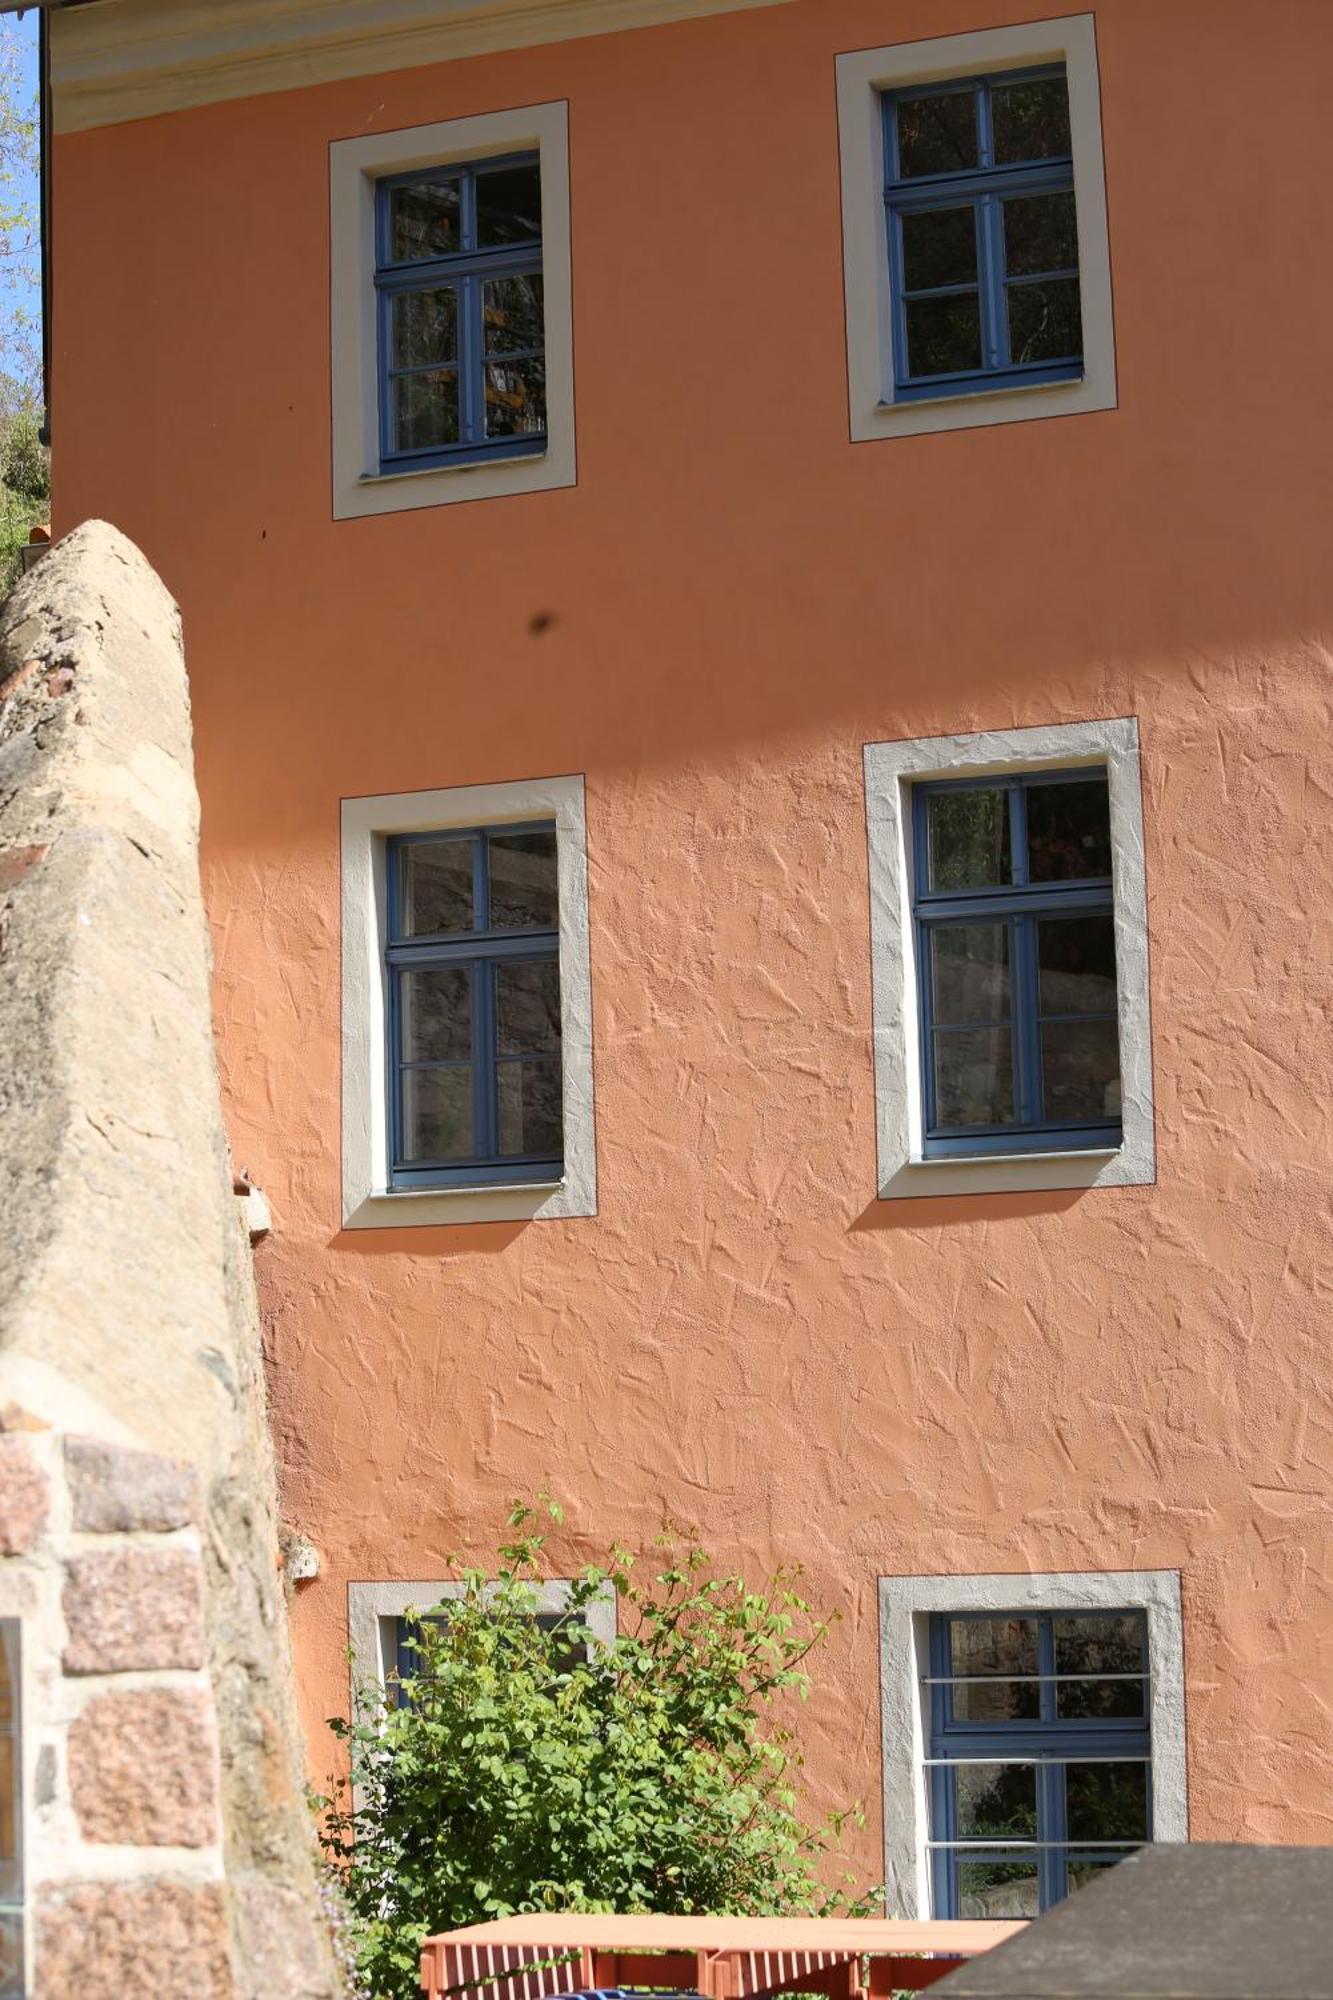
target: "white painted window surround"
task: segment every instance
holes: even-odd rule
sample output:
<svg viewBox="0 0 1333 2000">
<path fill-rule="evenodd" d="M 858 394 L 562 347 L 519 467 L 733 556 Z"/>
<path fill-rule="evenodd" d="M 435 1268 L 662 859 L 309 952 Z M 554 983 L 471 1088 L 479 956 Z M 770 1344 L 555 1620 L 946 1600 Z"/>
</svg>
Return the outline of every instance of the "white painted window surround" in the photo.
<svg viewBox="0 0 1333 2000">
<path fill-rule="evenodd" d="M 930 1616 L 935 1613 L 1114 1610 L 1143 1609 L 1147 1619 L 1151 1684 L 1152 1840 L 1177 1843 L 1189 1839 L 1186 1761 L 1182 1613 L 1179 1572 L 1172 1570 L 1141 1571 L 1000 1575 L 888 1577 L 879 1580 L 886 1901 L 889 1915 L 909 1919 L 929 1916 L 928 1811 L 924 1763 L 928 1716 L 923 1699 L 922 1677 L 929 1672 L 928 1629 Z"/>
<path fill-rule="evenodd" d="M 584 780 L 578 775 L 343 800 L 341 812 L 342 908 L 342 1226 L 353 1229 L 593 1216 L 597 1205 Z M 563 1177 L 558 1183 L 390 1190 L 387 1057 L 386 904 L 386 839 L 391 835 L 527 820 L 556 821 L 562 1042 Z"/>
<path fill-rule="evenodd" d="M 574 411 L 568 126 L 568 106 L 561 101 L 338 141 L 330 145 L 330 176 L 333 514 L 340 519 L 569 486 L 576 480 Z M 545 451 L 529 457 L 381 474 L 375 273 L 375 183 L 385 175 L 534 148 L 540 157 L 548 437 Z"/>
<path fill-rule="evenodd" d="M 409 1613 L 424 1613 L 463 1596 L 467 1586 L 459 1580 L 397 1581 L 348 1583 L 348 1631 L 354 1699 L 357 1689 L 371 1683 L 384 1684 L 397 1665 L 398 1621 Z M 585 1621 L 595 1640 L 610 1645 L 617 1633 L 617 1598 L 610 1584 L 586 1609 Z M 539 1614 L 566 1610 L 572 1585 L 570 1579 L 551 1579 L 537 1587 L 536 1609 Z"/>
<path fill-rule="evenodd" d="M 864 749 L 869 859 L 878 1179 L 880 1199 L 1146 1184 L 1155 1180 L 1155 1168 L 1147 923 L 1138 724 L 1131 718 L 869 744 Z M 912 847 L 911 786 L 921 780 L 1099 764 L 1107 769 L 1110 811 L 1122 1098 L 1122 1141 L 1117 1149 L 999 1154 L 965 1158 L 923 1158 L 923 1121 L 915 930 L 911 909 Z"/>
<path fill-rule="evenodd" d="M 1094 16 L 1082 14 L 839 54 L 836 66 L 842 193 L 846 320 L 851 438 L 860 441 L 1110 409 L 1117 405 L 1110 263 Z M 895 403 L 893 337 L 888 282 L 882 94 L 908 85 L 1062 61 L 1066 67 L 1070 106 L 1085 366 L 1081 380 L 1032 388 L 1010 387 L 963 396 Z"/>
</svg>

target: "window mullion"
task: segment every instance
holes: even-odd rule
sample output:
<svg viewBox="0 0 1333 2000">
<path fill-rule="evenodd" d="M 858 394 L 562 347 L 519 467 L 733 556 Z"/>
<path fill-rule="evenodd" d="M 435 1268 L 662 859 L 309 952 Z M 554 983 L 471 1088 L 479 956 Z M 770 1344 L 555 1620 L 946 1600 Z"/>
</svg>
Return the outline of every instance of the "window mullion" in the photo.
<svg viewBox="0 0 1333 2000">
<path fill-rule="evenodd" d="M 403 1109 L 402 1100 L 403 1078 L 401 1051 L 401 990 L 402 970 L 391 965 L 388 969 L 389 984 L 388 1001 L 388 1028 L 385 1051 L 386 1058 L 389 1118 L 389 1166 L 391 1172 L 403 1158 Z"/>
<path fill-rule="evenodd" d="M 1041 1097 L 1038 1013 L 1039 1000 L 1036 958 L 1036 924 L 1031 916 L 1017 915 L 1012 919 L 1011 948 L 1013 960 L 1013 1009 L 1017 1082 L 1017 1106 L 1020 1122 L 1030 1125 L 1039 1122 Z"/>
<path fill-rule="evenodd" d="M 978 144 L 978 165 L 985 170 L 991 169 L 994 163 L 993 125 L 990 86 L 985 78 L 978 80 L 975 95 Z"/>
<path fill-rule="evenodd" d="M 472 967 L 474 1151 L 478 1158 L 492 1160 L 498 1155 L 497 1130 L 495 1039 L 495 983 L 493 962 L 479 959 Z"/>
<path fill-rule="evenodd" d="M 1040 1906 L 1044 1909 L 1061 1900 L 1066 1892 L 1067 1867 L 1064 1846 L 1066 1838 L 1065 1790 L 1065 1768 L 1062 1763 L 1038 1767 L 1038 1838 L 1043 1844 L 1037 1856 Z"/>
<path fill-rule="evenodd" d="M 1001 369 L 1008 365 L 1007 313 L 1004 294 L 1003 211 L 1000 196 L 989 192 L 980 199 L 982 249 L 981 284 L 985 365 L 990 369 Z"/>
</svg>

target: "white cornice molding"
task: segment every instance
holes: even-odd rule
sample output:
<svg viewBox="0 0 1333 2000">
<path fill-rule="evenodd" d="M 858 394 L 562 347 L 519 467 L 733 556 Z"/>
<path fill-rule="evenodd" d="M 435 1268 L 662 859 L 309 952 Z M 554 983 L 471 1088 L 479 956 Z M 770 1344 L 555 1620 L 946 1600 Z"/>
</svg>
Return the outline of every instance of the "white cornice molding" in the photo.
<svg viewBox="0 0 1333 2000">
<path fill-rule="evenodd" d="M 216 102 L 498 51 L 765 6 L 790 4 L 790 0 L 209 0 L 110 0 L 106 5 L 56 10 L 51 17 L 52 78 L 55 130 L 61 134 Z"/>
</svg>

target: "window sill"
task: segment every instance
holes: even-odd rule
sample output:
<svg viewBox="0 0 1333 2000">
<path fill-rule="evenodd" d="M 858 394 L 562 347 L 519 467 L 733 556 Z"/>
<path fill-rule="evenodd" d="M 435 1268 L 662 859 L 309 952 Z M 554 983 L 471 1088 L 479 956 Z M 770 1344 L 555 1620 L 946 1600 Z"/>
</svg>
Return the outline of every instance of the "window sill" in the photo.
<svg viewBox="0 0 1333 2000">
<path fill-rule="evenodd" d="M 880 1200 L 1046 1192 L 1151 1184 L 1155 1178 L 1151 1156 L 1144 1157 L 1124 1145 L 978 1155 L 908 1156 L 882 1179 L 877 1192 Z"/>
<path fill-rule="evenodd" d="M 451 478 L 469 473 L 492 472 L 543 463 L 550 455 L 549 443 L 540 448 L 504 456 L 482 456 L 460 460 L 455 463 L 437 463 L 427 466 L 397 468 L 361 474 L 358 479 L 358 487 L 379 487 L 428 479 Z"/>
<path fill-rule="evenodd" d="M 341 1226 L 347 1230 L 456 1226 L 495 1222 L 519 1222 L 593 1216 L 596 1212 L 594 1191 L 584 1190 L 566 1174 L 563 1178 L 517 1183 L 481 1183 L 464 1186 L 369 1190 L 361 1199 L 349 1198 Z"/>
<path fill-rule="evenodd" d="M 547 1193 L 567 1185 L 563 1175 L 524 1181 L 483 1181 L 400 1188 L 389 1187 L 374 1189 L 369 1199 L 399 1202 L 448 1197 L 511 1193 L 522 1194 L 537 1192 Z"/>
<path fill-rule="evenodd" d="M 1084 372 L 1060 380 L 1028 382 L 1017 380 L 979 384 L 975 387 L 926 391 L 881 400 L 877 408 L 882 415 L 896 415 L 908 410 L 937 409 L 941 406 L 973 405 L 990 400 L 1082 391 L 1087 379 Z"/>
<path fill-rule="evenodd" d="M 1092 1147 L 970 1154 L 913 1155 L 907 1164 L 912 1168 L 943 1168 L 978 1165 L 1010 1166 L 1035 1161 L 1114 1159 L 1122 1150 L 1121 1145 Z"/>
<path fill-rule="evenodd" d="M 853 414 L 852 442 L 975 427 L 1114 409 L 1116 402 L 1114 381 L 1087 368 L 1083 373 L 1065 380 L 1036 383 L 1011 382 L 961 391 L 947 391 L 895 400 L 883 397 Z"/>
<path fill-rule="evenodd" d="M 577 484 L 572 429 L 549 433 L 541 449 L 499 457 L 470 458 L 464 462 L 349 473 L 344 484 L 335 486 L 334 518 L 338 520 L 552 490 Z"/>
</svg>

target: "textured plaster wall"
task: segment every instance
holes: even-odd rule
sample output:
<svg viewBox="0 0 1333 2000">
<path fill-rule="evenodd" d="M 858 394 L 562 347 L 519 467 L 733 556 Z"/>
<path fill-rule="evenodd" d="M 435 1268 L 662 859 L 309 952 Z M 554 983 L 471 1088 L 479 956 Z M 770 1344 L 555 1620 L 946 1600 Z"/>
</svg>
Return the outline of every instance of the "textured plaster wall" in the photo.
<svg viewBox="0 0 1333 2000">
<path fill-rule="evenodd" d="M 295 1611 L 302 1700 L 316 1772 L 332 1755 L 320 1721 L 345 1703 L 346 1582 L 441 1574 L 451 1551 L 485 1551 L 510 1496 L 549 1481 L 574 1504 L 556 1573 L 615 1537 L 649 1537 L 664 1510 L 695 1521 L 729 1560 L 803 1560 L 816 1602 L 843 1613 L 803 1726 L 820 1795 L 866 1798 L 865 1871 L 880 1868 L 876 1577 L 922 1571 L 1180 1569 L 1192 1832 L 1205 1838 L 1331 1839 L 1333 1373 L 1328 1332 L 1333 733 L 1328 542 L 1333 269 L 1318 256 L 1333 14 L 1321 0 L 1106 0 L 1097 8 L 1120 390 L 1117 412 L 853 446 L 848 442 L 833 61 L 836 51 L 1029 17 L 1013 0 L 798 0 L 794 5 L 214 107 L 57 144 L 56 393 L 60 508 L 112 511 L 154 556 L 183 607 L 190 643 L 222 1056 L 233 1144 L 271 1193 L 277 1225 L 259 1263 L 287 1507 L 324 1554 Z M 1158 1163 L 1156 1186 L 959 1200 L 876 1201 L 863 742 L 1130 715 L 1142 729 Z M 570 771 L 586 772 L 600 1213 L 592 1220 L 348 1235 L 339 1230 L 338 798 Z M 327 143 L 337 137 L 565 96 L 570 107 L 579 486 L 562 492 L 334 525 L 329 515 Z"/>
</svg>

